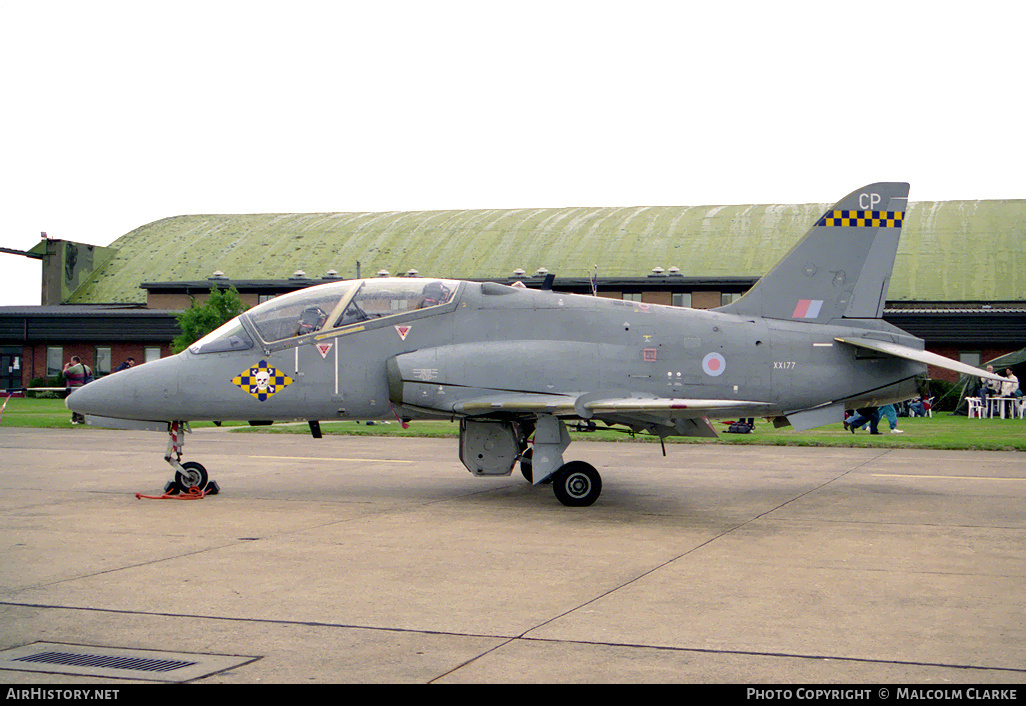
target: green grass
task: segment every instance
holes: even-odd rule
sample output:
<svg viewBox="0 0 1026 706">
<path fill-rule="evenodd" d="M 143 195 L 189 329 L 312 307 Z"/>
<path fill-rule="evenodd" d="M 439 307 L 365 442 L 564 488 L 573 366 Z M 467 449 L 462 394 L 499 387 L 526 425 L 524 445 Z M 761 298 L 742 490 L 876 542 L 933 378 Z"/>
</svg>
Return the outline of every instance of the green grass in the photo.
<svg viewBox="0 0 1026 706">
<path fill-rule="evenodd" d="M 78 426 L 71 423 L 71 413 L 65 406 L 63 399 L 36 399 L 12 397 L 8 401 L 0 423 L 0 429 L 8 427 L 53 428 L 72 428 Z M 225 422 L 224 427 L 244 427 L 249 428 L 247 422 Z M 211 422 L 198 422 L 193 424 L 194 428 L 211 427 L 215 425 Z M 0 405 L 4 404 L 4 398 L 0 395 Z"/>
<path fill-rule="evenodd" d="M 0 423 L 0 428 L 11 427 L 60 428 L 71 428 L 70 418 L 71 414 L 64 405 L 64 401 L 60 399 L 33 399 L 12 397 L 8 399 Z M 4 405 L 4 398 L 0 396 L 0 406 Z"/>
<path fill-rule="evenodd" d="M 881 423 L 882 434 L 874 437 L 864 430 L 853 435 L 838 424 L 798 433 L 789 427 L 774 429 L 771 424 L 758 419 L 755 431 L 750 434 L 722 434 L 719 442 L 705 439 L 669 438 L 666 443 L 715 443 L 771 445 L 862 447 L 1026 451 L 1026 420 L 1010 419 L 971 419 L 938 412 L 933 418 L 899 418 L 899 426 L 905 434 L 890 434 L 886 420 Z M 414 421 L 405 430 L 394 419 L 389 424 L 378 422 L 371 426 L 361 422 L 321 422 L 322 432 L 327 435 L 404 436 L 458 438 L 458 424 L 446 421 Z M 12 398 L 4 411 L 0 427 L 71 428 L 70 415 L 62 400 Z M 278 424 L 268 427 L 250 427 L 244 422 L 226 422 L 223 427 L 234 433 L 276 433 L 309 434 L 307 424 Z M 605 429 L 593 432 L 571 432 L 572 439 L 616 442 L 631 441 L 633 437 L 622 432 Z M 658 444 L 658 439 L 647 435 L 637 435 L 633 440 Z M 214 426 L 209 422 L 197 422 L 192 427 L 198 428 Z M 722 433 L 726 425 L 714 421 L 714 427 Z"/>
</svg>

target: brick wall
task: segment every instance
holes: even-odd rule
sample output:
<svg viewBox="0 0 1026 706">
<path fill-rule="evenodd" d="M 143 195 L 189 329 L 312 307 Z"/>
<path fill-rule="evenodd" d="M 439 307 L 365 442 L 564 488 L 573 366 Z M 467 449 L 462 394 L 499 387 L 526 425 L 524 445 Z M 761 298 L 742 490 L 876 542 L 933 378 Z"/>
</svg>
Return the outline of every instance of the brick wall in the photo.
<svg viewBox="0 0 1026 706">
<path fill-rule="evenodd" d="M 48 348 L 59 347 L 63 349 L 61 367 L 70 361 L 73 355 L 79 356 L 82 362 L 95 370 L 96 366 L 96 347 L 111 347 L 111 371 L 115 369 L 130 356 L 134 357 L 137 365 L 146 361 L 145 349 L 149 347 L 161 347 L 161 358 L 171 356 L 170 343 L 153 343 L 148 345 L 136 343 L 117 343 L 109 344 L 75 341 L 77 342 L 52 342 L 45 345 L 23 346 L 22 375 L 22 385 L 28 387 L 32 379 L 46 377 L 47 352 Z"/>
</svg>

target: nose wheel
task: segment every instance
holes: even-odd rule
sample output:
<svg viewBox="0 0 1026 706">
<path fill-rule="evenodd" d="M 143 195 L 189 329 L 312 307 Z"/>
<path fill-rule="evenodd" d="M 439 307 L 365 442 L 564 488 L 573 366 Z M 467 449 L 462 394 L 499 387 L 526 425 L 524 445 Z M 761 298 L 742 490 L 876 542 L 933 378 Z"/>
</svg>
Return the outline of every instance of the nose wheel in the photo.
<svg viewBox="0 0 1026 706">
<path fill-rule="evenodd" d="M 185 493 L 189 492 L 193 487 L 199 490 L 206 490 L 208 483 L 208 474 L 204 466 L 197 462 L 187 462 L 182 465 L 182 470 L 176 471 L 174 483 L 179 492 Z"/>
</svg>

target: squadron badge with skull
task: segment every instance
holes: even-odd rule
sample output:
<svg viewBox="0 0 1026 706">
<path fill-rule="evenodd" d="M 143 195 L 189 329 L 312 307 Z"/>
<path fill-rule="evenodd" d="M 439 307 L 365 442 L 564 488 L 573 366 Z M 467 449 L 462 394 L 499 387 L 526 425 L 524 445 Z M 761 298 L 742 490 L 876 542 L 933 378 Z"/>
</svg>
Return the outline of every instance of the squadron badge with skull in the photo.
<svg viewBox="0 0 1026 706">
<path fill-rule="evenodd" d="M 261 402 L 266 400 L 292 383 L 292 379 L 268 364 L 262 359 L 259 364 L 249 368 L 232 379 L 232 383 Z"/>
</svg>

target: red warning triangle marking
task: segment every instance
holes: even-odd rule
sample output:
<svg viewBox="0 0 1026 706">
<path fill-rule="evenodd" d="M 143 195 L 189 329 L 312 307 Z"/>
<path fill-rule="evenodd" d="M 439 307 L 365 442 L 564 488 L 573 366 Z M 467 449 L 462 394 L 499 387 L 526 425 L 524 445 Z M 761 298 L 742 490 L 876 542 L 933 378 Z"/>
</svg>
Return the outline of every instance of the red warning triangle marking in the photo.
<svg viewBox="0 0 1026 706">
<path fill-rule="evenodd" d="M 395 325 L 396 331 L 403 342 L 410 331 L 412 327 L 409 325 Z"/>
<path fill-rule="evenodd" d="M 316 346 L 322 357 L 322 358 L 326 358 L 327 353 L 329 352 L 333 344 L 329 342 L 327 343 L 317 343 Z"/>
</svg>

